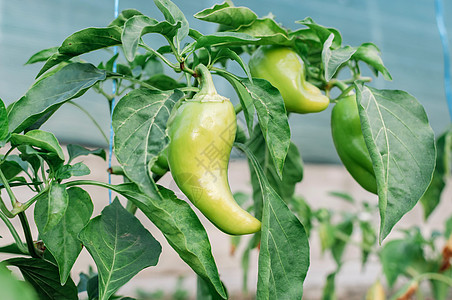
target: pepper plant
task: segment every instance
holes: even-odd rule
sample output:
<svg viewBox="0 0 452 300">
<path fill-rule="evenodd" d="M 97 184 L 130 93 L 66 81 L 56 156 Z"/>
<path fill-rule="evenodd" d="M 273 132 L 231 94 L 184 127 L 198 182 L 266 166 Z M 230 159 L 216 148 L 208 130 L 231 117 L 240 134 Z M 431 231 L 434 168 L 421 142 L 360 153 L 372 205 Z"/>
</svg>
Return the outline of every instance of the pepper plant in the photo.
<svg viewBox="0 0 452 300">
<path fill-rule="evenodd" d="M 78 291 L 70 272 L 84 246 L 97 265 L 97 275 L 79 282 L 80 290 L 86 285 L 89 298 L 106 300 L 141 270 L 157 264 L 161 249 L 159 243 L 133 214 L 138 209 L 160 230 L 169 244 L 198 276 L 198 297 L 228 298 L 227 290 L 218 272 L 207 234 L 194 211 L 198 209 L 221 230 L 234 234 L 253 234 L 248 250 L 259 246 L 257 299 L 302 299 L 304 281 L 309 267 L 309 243 L 305 225 L 287 205 L 293 196 L 296 184 L 302 180 L 303 168 L 300 152 L 290 138 L 289 113 L 316 113 L 352 95 L 360 117 L 357 131 L 362 133 L 361 150 L 371 163 L 377 193 L 380 218 L 379 241 L 383 241 L 403 215 L 417 203 L 431 182 L 436 156 L 434 135 L 422 106 L 411 94 L 398 90 L 379 90 L 368 85 L 373 78 L 361 75 L 361 68 L 367 65 L 376 76 L 393 79 L 381 60 L 378 46 L 367 42 L 357 46 L 343 45 L 340 31 L 322 26 L 309 17 L 298 21 L 296 30 L 286 29 L 271 17 L 259 17 L 247 7 L 235 7 L 229 0 L 195 14 L 196 19 L 219 24 L 217 33 L 205 34 L 191 27 L 182 11 L 170 0 L 154 0 L 163 16 L 147 16 L 134 9 L 123 10 L 107 27 L 82 29 L 65 39 L 61 45 L 37 52 L 27 63 L 43 63 L 34 83 L 24 96 L 7 107 L 0 105 L 0 139 L 3 152 L 0 162 L 0 179 L 2 186 L 1 217 L 17 242 L 1 250 L 20 254 L 2 262 L 0 275 L 14 282 L 4 266 L 18 267 L 26 281 L 33 287 L 26 299 L 78 299 Z M 89 174 L 89 167 L 82 162 L 72 163 L 75 158 L 82 155 L 97 155 L 105 159 L 105 152 L 101 149 L 91 150 L 79 145 L 67 145 L 68 157 L 53 134 L 39 129 L 63 105 L 76 102 L 89 88 L 104 95 L 113 110 L 114 154 L 119 164 L 111 168 L 111 174 L 124 177 L 124 183 L 117 185 L 74 177 Z M 250 166 L 253 197 L 235 204 L 227 179 L 227 163 L 233 146 L 246 156 Z M 94 203 L 84 187 L 93 185 L 109 189 L 129 202 L 125 209 L 117 198 L 97 216 L 92 216 Z M 240 100 L 233 110 L 229 100 L 216 94 L 211 75 L 225 78 Z M 96 65 L 84 60 L 80 55 L 117 46 L 121 50 Z M 176 183 L 196 208 L 177 197 L 174 191 L 157 183 L 169 169 Z M 40 237 L 32 237 L 25 212 L 32 208 Z M 167 44 L 157 49 L 152 48 L 144 41 L 154 35 L 164 36 Z M 24 185 L 36 194 L 29 199 L 20 199 L 14 190 Z M 24 243 L 9 219 L 20 218 L 26 238 Z M 263 60 L 266 64 L 274 63 L 281 77 L 265 78 L 271 67 L 261 65 Z M 242 74 L 231 73 L 229 65 L 236 62 L 243 70 Z M 236 124 L 236 115 L 243 115 L 246 124 L 242 127 Z M 106 87 L 112 81 L 116 87 L 113 95 Z M 252 54 L 251 71 L 245 58 Z M 346 135 L 335 144 L 349 143 Z M 362 161 L 358 160 L 352 170 L 360 169 Z M 11 284 L 11 292 L 24 282 Z M 264 60 L 269 53 L 277 53 L 272 59 Z M 242 220 L 248 220 L 251 224 L 247 229 Z"/>
</svg>

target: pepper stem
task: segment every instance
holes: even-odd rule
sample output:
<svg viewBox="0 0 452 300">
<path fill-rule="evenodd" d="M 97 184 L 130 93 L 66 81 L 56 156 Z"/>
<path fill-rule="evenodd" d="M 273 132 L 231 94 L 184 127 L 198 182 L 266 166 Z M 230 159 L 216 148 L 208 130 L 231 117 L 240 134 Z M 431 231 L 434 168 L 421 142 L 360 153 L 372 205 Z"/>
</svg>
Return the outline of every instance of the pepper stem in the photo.
<svg viewBox="0 0 452 300">
<path fill-rule="evenodd" d="M 207 67 L 200 63 L 195 69 L 200 88 L 199 92 L 193 97 L 193 100 L 197 100 L 203 102 L 210 101 L 221 102 L 227 99 L 227 98 L 220 96 L 217 92 L 214 85 L 211 74 Z"/>
</svg>

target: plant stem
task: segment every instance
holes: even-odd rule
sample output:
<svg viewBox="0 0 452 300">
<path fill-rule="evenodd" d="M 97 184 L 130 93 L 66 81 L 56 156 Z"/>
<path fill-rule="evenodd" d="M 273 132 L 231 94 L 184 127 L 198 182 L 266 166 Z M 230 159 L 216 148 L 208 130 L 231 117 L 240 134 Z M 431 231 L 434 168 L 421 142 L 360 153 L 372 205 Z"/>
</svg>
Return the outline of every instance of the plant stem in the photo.
<svg viewBox="0 0 452 300">
<path fill-rule="evenodd" d="M 18 214 L 23 228 L 29 254 L 34 258 L 41 258 L 37 253 L 35 248 L 28 221 L 26 217 L 25 212 L 21 212 Z"/>
<path fill-rule="evenodd" d="M 17 200 L 8 182 L 1 169 L 0 167 L 0 180 L 2 181 L 5 188 L 6 189 L 12 203 L 13 207 L 15 207 L 17 203 Z"/>
<path fill-rule="evenodd" d="M 175 70 L 177 73 L 177 71 L 181 71 L 179 66 L 176 65 L 170 62 L 170 61 L 157 51 L 151 48 L 145 44 L 138 44 L 145 49 L 150 52 L 151 52 L 158 57 L 169 66 Z"/>
<path fill-rule="evenodd" d="M 1 197 L 0 198 L 0 209 L 3 213 L 5 215 L 9 218 L 13 218 L 15 215 L 10 212 L 3 201 Z"/>
<path fill-rule="evenodd" d="M 3 156 L 0 162 L 0 166 L 1 164 L 2 163 L 3 163 L 11 152 L 15 149 L 15 147 L 11 147 Z"/>
<path fill-rule="evenodd" d="M 243 109 L 242 105 L 239 103 L 239 104 L 234 107 L 234 108 L 236 115 L 240 113 Z"/>
<path fill-rule="evenodd" d="M 27 247 L 25 247 L 23 242 L 22 241 L 15 228 L 9 220 L 6 215 L 1 212 L 0 213 L 0 217 L 4 222 L 7 227 L 11 233 L 14 239 L 17 246 L 22 253 L 27 254 L 28 252 Z"/>
<path fill-rule="evenodd" d="M 438 273 L 422 273 L 424 274 L 417 275 L 415 278 L 415 280 L 420 281 L 425 279 L 429 279 L 443 282 L 450 286 L 452 286 L 452 278 L 449 277 Z"/>
<path fill-rule="evenodd" d="M 72 101 L 69 101 L 69 105 L 70 104 L 76 107 L 86 114 L 88 117 L 94 124 L 100 132 L 104 138 L 108 145 L 109 141 L 109 140 L 106 135 L 102 129 L 100 125 L 92 115 L 85 109 L 81 106 Z"/>
<path fill-rule="evenodd" d="M 131 82 L 139 84 L 142 86 L 152 90 L 157 90 L 157 88 L 147 83 L 140 80 L 136 79 L 135 78 L 121 75 L 113 75 L 109 77 L 113 79 L 122 79 L 127 80 Z"/>
<path fill-rule="evenodd" d="M 43 189 L 37 194 L 31 198 L 26 202 L 22 204 L 18 207 L 12 210 L 13 215 L 15 215 L 24 211 L 29 207 L 35 202 L 44 194 L 48 192 L 49 187 L 47 187 Z"/>
</svg>

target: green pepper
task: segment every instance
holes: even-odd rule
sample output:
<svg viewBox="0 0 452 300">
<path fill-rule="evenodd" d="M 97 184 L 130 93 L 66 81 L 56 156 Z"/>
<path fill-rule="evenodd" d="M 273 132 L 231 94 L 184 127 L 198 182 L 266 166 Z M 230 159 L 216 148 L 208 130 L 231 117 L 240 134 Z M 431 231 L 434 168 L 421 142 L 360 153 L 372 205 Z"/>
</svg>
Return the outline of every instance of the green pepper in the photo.
<svg viewBox="0 0 452 300">
<path fill-rule="evenodd" d="M 288 112 L 301 113 L 313 113 L 322 111 L 326 109 L 330 103 L 329 98 L 322 94 L 320 90 L 305 79 L 305 66 L 303 61 L 293 49 L 287 47 L 271 46 L 261 46 L 255 51 L 250 59 L 249 65 L 250 71 L 253 77 L 265 79 L 278 89 L 281 94 Z"/>
<path fill-rule="evenodd" d="M 181 104 L 176 113 L 169 123 L 169 131 L 170 143 L 168 147 L 168 161 L 173 178 L 179 188 L 196 207 L 213 223 L 221 230 L 229 234 L 236 235 L 249 234 L 259 231 L 262 223 L 239 206 L 234 199 L 228 181 L 228 164 L 237 128 L 235 111 L 233 105 L 228 99 L 217 94 L 209 70 L 203 65 L 198 65 L 195 70 L 200 84 L 200 90 L 191 100 L 187 100 Z"/>
<path fill-rule="evenodd" d="M 351 175 L 363 188 L 372 193 L 377 194 L 377 187 L 375 175 L 371 159 L 363 137 L 357 104 L 355 95 L 350 95 L 341 98 L 332 110 L 331 121 L 332 135 L 335 147 L 340 158 L 347 170 Z"/>
</svg>

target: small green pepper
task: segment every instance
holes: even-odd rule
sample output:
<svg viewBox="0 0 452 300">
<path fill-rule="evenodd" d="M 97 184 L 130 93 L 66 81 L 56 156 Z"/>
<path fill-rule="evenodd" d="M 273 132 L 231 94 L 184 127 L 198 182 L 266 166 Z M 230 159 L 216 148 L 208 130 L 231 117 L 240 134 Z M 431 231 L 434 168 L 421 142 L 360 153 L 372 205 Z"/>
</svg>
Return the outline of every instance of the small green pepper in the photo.
<svg viewBox="0 0 452 300">
<path fill-rule="evenodd" d="M 237 204 L 234 199 L 228 183 L 228 163 L 237 128 L 235 111 L 233 105 L 228 99 L 217 94 L 209 70 L 203 65 L 198 65 L 195 70 L 198 75 L 201 89 L 193 98 L 182 103 L 169 125 L 169 131 L 170 143 L 168 147 L 168 161 L 171 173 L 177 185 L 187 197 L 205 216 L 221 230 L 229 234 L 236 235 L 249 234 L 259 231 L 262 223 Z"/>
<path fill-rule="evenodd" d="M 377 187 L 375 175 L 371 159 L 363 137 L 357 104 L 355 95 L 349 95 L 339 100 L 332 110 L 331 121 L 332 135 L 335 147 L 340 158 L 347 170 L 351 175 L 363 188 L 372 193 L 377 194 Z"/>
<path fill-rule="evenodd" d="M 283 97 L 287 112 L 302 113 L 313 113 L 322 111 L 326 109 L 330 103 L 329 98 L 322 94 L 320 90 L 305 79 L 305 64 L 295 51 L 288 47 L 270 46 L 260 46 L 253 54 L 249 63 L 250 71 L 253 77 L 265 79 L 278 89 Z"/>
</svg>

